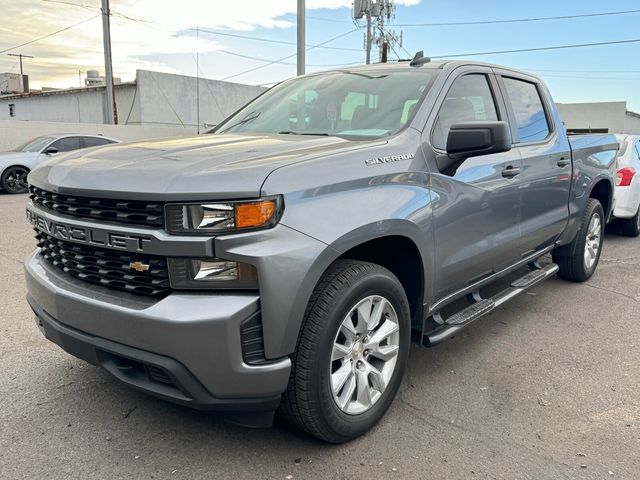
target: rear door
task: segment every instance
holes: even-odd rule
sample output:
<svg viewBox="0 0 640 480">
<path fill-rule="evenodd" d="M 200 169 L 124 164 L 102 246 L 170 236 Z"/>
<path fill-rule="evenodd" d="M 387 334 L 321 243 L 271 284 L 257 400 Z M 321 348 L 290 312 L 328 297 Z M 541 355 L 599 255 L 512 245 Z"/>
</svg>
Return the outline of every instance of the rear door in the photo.
<svg viewBox="0 0 640 480">
<path fill-rule="evenodd" d="M 521 166 L 518 151 L 510 151 L 470 158 L 464 162 L 452 177 L 433 170 L 431 177 L 431 186 L 434 193 L 433 213 L 435 232 L 436 284 L 436 297 L 440 299 L 490 275 L 520 259 L 520 209 L 521 199 L 519 171 Z M 481 67 L 462 67 L 446 85 L 435 109 L 437 113 L 433 121 L 428 123 L 425 133 L 429 132 L 429 143 L 435 156 L 445 155 L 447 135 L 451 125 L 465 122 L 507 120 L 507 114 L 496 81 L 490 69 Z"/>
<path fill-rule="evenodd" d="M 564 229 L 567 223 L 572 174 L 571 153 L 567 137 L 561 124 L 556 124 L 558 117 L 555 108 L 545 87 L 535 78 L 508 71 L 500 72 L 498 78 L 510 116 L 515 147 L 520 155 L 522 163 L 521 185 L 522 193 L 521 225 L 522 233 L 522 247 L 525 254 L 551 246 Z"/>
</svg>

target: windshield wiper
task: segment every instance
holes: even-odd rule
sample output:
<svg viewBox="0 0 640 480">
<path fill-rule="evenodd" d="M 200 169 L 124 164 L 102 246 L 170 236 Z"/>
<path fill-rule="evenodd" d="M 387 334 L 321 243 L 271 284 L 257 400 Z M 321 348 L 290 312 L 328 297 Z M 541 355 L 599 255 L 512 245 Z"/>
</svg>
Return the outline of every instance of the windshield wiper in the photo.
<svg viewBox="0 0 640 480">
<path fill-rule="evenodd" d="M 277 133 L 279 134 L 298 135 L 319 136 L 332 136 L 328 133 L 322 133 L 306 132 L 286 131 L 281 131 Z"/>
</svg>

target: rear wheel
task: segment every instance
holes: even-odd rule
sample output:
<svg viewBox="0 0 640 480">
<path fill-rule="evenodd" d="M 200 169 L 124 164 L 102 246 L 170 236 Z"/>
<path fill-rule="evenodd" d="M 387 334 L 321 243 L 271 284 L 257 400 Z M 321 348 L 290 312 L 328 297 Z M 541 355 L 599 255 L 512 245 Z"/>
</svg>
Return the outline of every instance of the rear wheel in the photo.
<svg viewBox="0 0 640 480">
<path fill-rule="evenodd" d="M 581 226 L 570 248 L 573 253 L 571 256 L 565 256 L 553 255 L 553 260 L 559 267 L 559 276 L 567 280 L 578 282 L 582 282 L 588 280 L 594 273 L 598 264 L 601 253 L 604 228 L 604 211 L 599 201 L 595 199 L 589 199 L 582 217 Z"/>
<path fill-rule="evenodd" d="M 621 228 L 624 235 L 632 237 L 636 237 L 640 236 L 640 207 L 633 218 L 621 220 Z"/>
<path fill-rule="evenodd" d="M 324 276 L 313 293 L 303 321 L 297 347 L 292 359 L 292 369 L 288 389 L 284 394 L 281 412 L 293 425 L 322 440 L 333 443 L 345 442 L 363 434 L 373 427 L 384 414 L 392 402 L 400 385 L 408 355 L 411 329 L 409 305 L 402 285 L 390 271 L 376 264 L 346 260 L 337 262 Z"/>
<path fill-rule="evenodd" d="M 5 169 L 5 170 L 0 178 L 0 184 L 3 190 L 11 194 L 15 194 L 26 193 L 28 189 L 27 178 L 29 171 L 27 168 L 20 166 L 12 166 Z"/>
</svg>

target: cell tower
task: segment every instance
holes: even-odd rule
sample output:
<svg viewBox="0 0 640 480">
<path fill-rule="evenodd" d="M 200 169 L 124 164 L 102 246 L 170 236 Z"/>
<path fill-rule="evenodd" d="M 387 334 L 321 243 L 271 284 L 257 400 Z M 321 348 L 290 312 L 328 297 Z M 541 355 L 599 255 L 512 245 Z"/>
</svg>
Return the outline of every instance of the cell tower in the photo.
<svg viewBox="0 0 640 480">
<path fill-rule="evenodd" d="M 365 37 L 366 64 L 371 63 L 371 50 L 374 43 L 379 49 L 379 57 L 381 62 L 386 62 L 389 48 L 393 50 L 395 45 L 402 47 L 403 35 L 401 31 L 398 35 L 395 31 L 389 31 L 385 29 L 385 22 L 389 22 L 395 18 L 395 13 L 396 7 L 393 0 L 354 0 L 353 11 L 353 16 L 354 20 L 366 19 L 367 25 L 367 29 Z"/>
</svg>

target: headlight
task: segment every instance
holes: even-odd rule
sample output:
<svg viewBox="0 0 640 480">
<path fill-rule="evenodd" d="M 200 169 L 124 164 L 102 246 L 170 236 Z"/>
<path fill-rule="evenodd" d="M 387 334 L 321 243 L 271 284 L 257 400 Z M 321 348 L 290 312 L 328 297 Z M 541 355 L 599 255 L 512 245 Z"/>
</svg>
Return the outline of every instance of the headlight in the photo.
<svg viewBox="0 0 640 480">
<path fill-rule="evenodd" d="M 236 289 L 257 289 L 258 283 L 256 268 L 249 264 L 215 258 L 205 259 L 168 258 L 171 284 L 174 289 L 213 289 L 217 288 Z"/>
<path fill-rule="evenodd" d="M 272 227 L 277 223 L 282 213 L 283 207 L 282 197 L 274 197 L 251 201 L 244 201 L 202 204 L 169 204 L 165 207 L 167 231 L 174 234 L 210 234 L 234 232 Z"/>
</svg>

